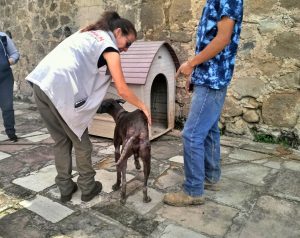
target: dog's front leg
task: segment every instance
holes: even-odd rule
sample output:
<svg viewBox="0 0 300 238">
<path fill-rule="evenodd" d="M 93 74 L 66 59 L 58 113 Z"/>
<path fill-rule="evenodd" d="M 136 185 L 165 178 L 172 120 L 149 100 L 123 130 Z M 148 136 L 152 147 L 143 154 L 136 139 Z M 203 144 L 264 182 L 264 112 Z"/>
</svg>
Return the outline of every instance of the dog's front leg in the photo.
<svg viewBox="0 0 300 238">
<path fill-rule="evenodd" d="M 113 191 L 117 191 L 120 187 L 121 181 L 121 172 L 117 167 L 117 179 L 116 183 L 112 186 Z M 119 159 L 120 157 L 120 145 L 115 145 L 115 162 L 116 164 Z"/>
</svg>

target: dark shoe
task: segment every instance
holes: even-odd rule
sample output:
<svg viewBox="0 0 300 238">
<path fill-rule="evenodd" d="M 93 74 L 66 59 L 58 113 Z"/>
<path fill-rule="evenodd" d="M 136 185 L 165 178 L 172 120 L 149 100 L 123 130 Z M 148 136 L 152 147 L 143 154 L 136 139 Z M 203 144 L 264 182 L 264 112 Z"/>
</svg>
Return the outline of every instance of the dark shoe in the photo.
<svg viewBox="0 0 300 238">
<path fill-rule="evenodd" d="M 220 189 L 220 184 L 218 183 L 213 183 L 206 181 L 204 183 L 204 188 L 205 190 L 216 191 L 220 191 L 221 187 Z"/>
<path fill-rule="evenodd" d="M 193 197 L 186 194 L 182 191 L 181 192 L 175 193 L 167 193 L 164 197 L 163 202 L 169 205 L 174 206 L 183 207 L 181 206 L 198 205 L 204 204 L 205 200 L 204 196 L 199 196 Z"/>
<path fill-rule="evenodd" d="M 91 200 L 101 192 L 102 188 L 102 184 L 98 181 L 97 182 L 96 180 L 95 185 L 93 189 L 90 193 L 85 195 L 83 193 L 81 196 L 81 200 L 85 202 L 87 202 Z"/>
<path fill-rule="evenodd" d="M 10 135 L 8 135 L 10 141 L 15 142 L 19 141 L 18 140 L 18 137 L 14 134 Z"/>
<path fill-rule="evenodd" d="M 76 183 L 74 183 L 74 186 L 72 192 L 70 194 L 62 196 L 61 197 L 60 199 L 62 203 L 65 203 L 71 200 L 72 198 L 73 193 L 75 193 L 78 189 L 78 187 Z"/>
</svg>

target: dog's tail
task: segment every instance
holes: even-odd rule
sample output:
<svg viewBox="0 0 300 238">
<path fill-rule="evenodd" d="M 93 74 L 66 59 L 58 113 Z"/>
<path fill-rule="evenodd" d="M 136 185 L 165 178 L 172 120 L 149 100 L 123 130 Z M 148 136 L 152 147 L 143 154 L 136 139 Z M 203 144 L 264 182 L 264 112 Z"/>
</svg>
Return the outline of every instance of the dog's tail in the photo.
<svg viewBox="0 0 300 238">
<path fill-rule="evenodd" d="M 136 137 L 136 135 L 134 135 L 129 138 L 124 146 L 124 149 L 123 147 L 121 155 L 120 157 L 116 164 L 118 166 L 124 159 L 127 152 L 132 146 L 132 144 L 134 140 Z"/>
</svg>

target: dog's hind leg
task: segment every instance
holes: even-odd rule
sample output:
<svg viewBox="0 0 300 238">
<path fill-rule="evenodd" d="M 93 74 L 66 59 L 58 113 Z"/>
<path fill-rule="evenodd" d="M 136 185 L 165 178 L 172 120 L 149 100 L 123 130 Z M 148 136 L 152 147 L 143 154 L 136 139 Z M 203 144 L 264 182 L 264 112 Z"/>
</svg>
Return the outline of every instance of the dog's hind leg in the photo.
<svg viewBox="0 0 300 238">
<path fill-rule="evenodd" d="M 127 183 L 126 178 L 127 160 L 126 158 L 126 162 L 125 160 L 120 166 L 122 166 L 121 170 L 122 172 L 122 180 L 121 195 L 121 199 L 120 201 L 123 206 L 126 202 L 126 187 Z"/>
<path fill-rule="evenodd" d="M 140 154 L 143 161 L 144 179 L 143 196 L 143 202 L 147 203 L 151 201 L 151 199 L 148 195 L 147 190 L 148 179 L 150 174 L 151 166 L 151 160 L 150 147 L 146 145 L 147 146 L 141 146 L 141 150 L 140 148 L 141 153 Z"/>
<path fill-rule="evenodd" d="M 134 155 L 134 163 L 137 170 L 140 170 L 141 168 L 140 162 L 139 161 L 139 157 L 138 153 L 135 152 Z"/>
</svg>

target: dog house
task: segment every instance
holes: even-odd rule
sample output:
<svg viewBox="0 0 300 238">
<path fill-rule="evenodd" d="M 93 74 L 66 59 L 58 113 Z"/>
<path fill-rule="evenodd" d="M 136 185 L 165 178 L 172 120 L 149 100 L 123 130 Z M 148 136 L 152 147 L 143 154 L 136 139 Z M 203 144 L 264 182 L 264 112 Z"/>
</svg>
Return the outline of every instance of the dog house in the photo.
<svg viewBox="0 0 300 238">
<path fill-rule="evenodd" d="M 175 89 L 176 85 L 175 78 L 175 73 L 179 66 L 179 61 L 174 51 L 170 45 L 163 41 L 135 41 L 127 52 L 121 52 L 121 63 L 125 79 L 128 85 L 134 92 L 146 105 L 151 111 L 152 125 L 149 131 L 151 140 L 161 135 L 174 128 L 175 110 Z M 115 125 L 113 118 L 107 114 L 96 114 L 89 129 L 89 133 L 93 135 L 110 138 L 113 138 L 113 134 Z M 113 80 L 105 97 L 106 98 L 120 98 L 114 85 Z M 136 107 L 126 102 L 123 106 L 125 110 L 130 111 L 136 110 Z M 105 73 L 106 69 L 102 68 L 101 73 Z"/>
</svg>

